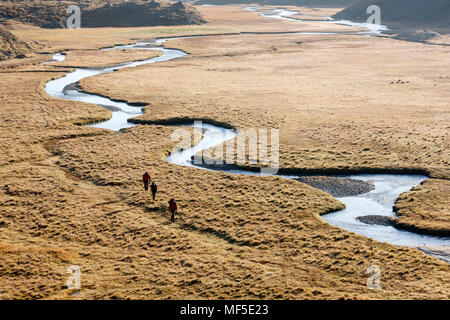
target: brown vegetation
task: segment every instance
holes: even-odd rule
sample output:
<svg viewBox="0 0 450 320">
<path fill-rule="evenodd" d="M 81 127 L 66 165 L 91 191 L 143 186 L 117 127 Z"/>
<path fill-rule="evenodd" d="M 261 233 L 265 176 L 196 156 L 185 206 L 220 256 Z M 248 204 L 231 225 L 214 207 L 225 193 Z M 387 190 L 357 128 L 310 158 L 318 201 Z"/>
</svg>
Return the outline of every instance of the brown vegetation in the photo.
<svg viewBox="0 0 450 320">
<path fill-rule="evenodd" d="M 409 192 L 403 194 L 395 204 L 394 209 L 397 212 L 396 227 L 421 233 L 443 236 L 450 236 L 450 181 L 444 180 L 431 179 L 423 182 L 421 185 L 414 188 Z"/>
<path fill-rule="evenodd" d="M 150 2 L 144 1 L 116 1 L 112 2 L 104 1 L 98 1 L 90 2 L 84 1 L 81 6 L 82 12 L 81 26 L 86 28 L 103 27 L 132 27 L 162 25 L 177 25 L 200 24 L 204 23 L 204 20 L 194 8 L 182 4 L 165 2 L 160 3 L 155 1 Z M 25 23 L 45 28 L 65 28 L 68 15 L 66 11 L 70 5 L 79 5 L 80 1 L 41 1 L 37 3 L 29 1 L 21 2 L 0 2 L 0 18 L 13 19 Z"/>
<path fill-rule="evenodd" d="M 171 165 L 164 159 L 175 143 L 170 138 L 175 127 L 139 125 L 118 134 L 104 130 L 73 125 L 109 118 L 110 112 L 96 106 L 50 98 L 43 90 L 46 81 L 70 71 L 48 65 L 18 64 L 0 72 L 0 149 L 0 298 L 116 299 L 121 298 L 161 299 L 228 298 L 319 299 L 328 298 L 449 299 L 448 265 L 411 248 L 401 248 L 353 234 L 325 223 L 318 215 L 342 208 L 342 204 L 326 193 L 299 182 L 270 177 L 239 176 Z M 445 63 L 440 61 L 442 51 L 384 39 L 364 39 L 348 36 L 315 36 L 249 35 L 169 41 L 168 46 L 185 48 L 192 54 L 180 60 L 125 70 L 112 74 L 83 81 L 84 88 L 123 99 L 153 103 L 142 118 L 147 121 L 181 116 L 214 118 L 238 126 L 280 127 L 282 140 L 282 165 L 287 167 L 312 168 L 347 166 L 351 168 L 418 167 L 445 178 L 448 174 L 448 159 L 445 152 L 448 138 L 444 127 L 448 86 Z M 212 23 L 208 30 L 197 27 L 159 29 L 155 28 L 79 30 L 55 32 L 51 30 L 16 30 L 27 39 L 39 40 L 47 38 L 48 50 L 83 49 L 132 42 L 132 38 L 210 32 L 244 29 L 253 22 L 253 30 L 271 30 L 276 22 L 260 22 L 258 17 L 246 13 L 239 16 L 229 15 L 238 22 Z M 78 295 L 65 287 L 66 267 L 75 264 L 81 267 L 82 289 Z M 374 291 L 366 288 L 367 266 L 376 264 L 382 267 L 382 290 Z M 160 191 L 155 202 L 142 190 L 141 177 L 144 170 L 149 170 Z M 169 223 L 165 205 L 169 197 L 177 198 L 180 212 L 175 223 Z M 68 62 L 74 56 L 74 64 L 86 65 L 76 51 L 68 51 Z M 222 20 L 228 18 L 216 8 L 206 10 Z M 413 61 L 422 63 L 415 73 L 405 66 Z M 299 28 L 288 22 L 280 22 L 284 30 Z M 123 61 L 123 54 L 109 56 L 111 62 Z M 380 67 L 383 54 L 388 63 L 384 70 Z M 372 92 L 384 92 L 380 103 Z M 429 201 L 441 204 L 443 194 Z M 394 83 L 400 75 L 404 83 Z M 223 9 L 227 14 L 237 9 Z M 392 51 L 381 51 L 387 45 Z"/>
<path fill-rule="evenodd" d="M 308 35 L 241 35 L 171 40 L 167 46 L 182 48 L 193 55 L 179 60 L 115 74 L 104 75 L 82 81 L 82 85 L 86 90 L 132 101 L 144 101 L 153 103 L 135 122 L 153 123 L 182 116 L 193 119 L 213 119 L 237 127 L 280 128 L 281 143 L 280 166 L 287 172 L 349 172 L 426 172 L 433 177 L 448 179 L 449 158 L 445 155 L 449 147 L 449 134 L 445 120 L 448 116 L 449 83 L 447 75 L 446 48 L 417 46 L 416 44 L 384 39 L 368 39 L 352 36 Z M 138 78 L 142 87 L 125 93 L 125 84 L 135 82 Z M 425 60 L 429 54 L 437 58 L 432 63 Z M 169 76 L 154 81 L 160 72 Z M 435 199 L 440 207 L 445 198 Z M 113 82 L 117 84 L 113 89 L 106 84 Z M 346 48 L 353 48 L 351 56 Z M 413 63 L 417 68 L 411 69 Z"/>
<path fill-rule="evenodd" d="M 99 54 L 98 50 L 77 50 L 68 55 L 66 59 L 63 62 L 53 63 L 54 66 L 81 67 L 103 67 L 116 64 L 149 59 L 161 55 L 161 53 L 157 51 L 142 50 L 136 49 L 122 49 L 118 50 L 109 50 L 103 51 Z"/>
<path fill-rule="evenodd" d="M 31 51 L 31 46 L 26 42 L 19 39 L 10 32 L 0 25 L 0 60 L 12 58 L 17 57 L 25 57 L 25 54 Z"/>
<path fill-rule="evenodd" d="M 314 35 L 241 35 L 171 40 L 167 45 L 184 49 L 192 55 L 175 61 L 90 78 L 81 82 L 84 89 L 104 94 L 117 98 L 121 97 L 131 101 L 144 101 L 153 103 L 139 119 L 146 121 L 184 117 L 195 119 L 213 119 L 241 128 L 280 128 L 281 146 L 281 167 L 297 169 L 329 169 L 361 171 L 372 169 L 421 169 L 438 178 L 447 178 L 449 159 L 445 155 L 448 148 L 448 132 L 445 120 L 448 116 L 449 81 L 445 71 L 448 67 L 445 61 L 446 50 L 386 39 L 368 39 L 354 36 Z M 134 83 L 138 78 L 141 86 L 131 91 L 124 90 L 128 83 Z M 424 58 L 432 53 L 437 59 L 426 63 Z M 167 75 L 155 80 L 160 73 Z M 352 55 L 348 53 L 347 47 L 352 48 Z M 111 89 L 108 83 L 116 83 Z M 415 69 L 410 68 L 411 64 L 417 65 Z"/>
</svg>

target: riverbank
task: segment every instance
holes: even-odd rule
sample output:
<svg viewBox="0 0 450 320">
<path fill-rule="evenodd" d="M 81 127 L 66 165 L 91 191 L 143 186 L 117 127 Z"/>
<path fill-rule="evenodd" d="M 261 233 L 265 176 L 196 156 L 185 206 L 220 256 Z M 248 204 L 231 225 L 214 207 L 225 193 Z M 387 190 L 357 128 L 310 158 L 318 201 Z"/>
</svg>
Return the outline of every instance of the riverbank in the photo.
<svg viewBox="0 0 450 320">
<path fill-rule="evenodd" d="M 398 217 L 396 220 L 396 227 L 402 229 L 424 234 L 430 234 L 438 236 L 450 236 L 450 213 L 449 209 L 450 203 L 448 196 L 450 193 L 450 180 L 445 180 L 431 179 L 424 182 L 419 186 L 415 187 L 411 191 L 404 194 L 397 200 L 394 206 L 394 210 Z"/>
</svg>

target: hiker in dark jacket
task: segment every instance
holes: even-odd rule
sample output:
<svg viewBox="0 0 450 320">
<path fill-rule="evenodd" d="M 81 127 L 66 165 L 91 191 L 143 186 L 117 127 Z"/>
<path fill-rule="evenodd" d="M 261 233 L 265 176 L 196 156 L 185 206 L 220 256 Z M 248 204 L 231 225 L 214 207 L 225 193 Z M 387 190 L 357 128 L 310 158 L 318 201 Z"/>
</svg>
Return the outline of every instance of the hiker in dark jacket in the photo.
<svg viewBox="0 0 450 320">
<path fill-rule="evenodd" d="M 171 221 L 174 222 L 175 222 L 175 213 L 177 210 L 177 205 L 174 199 L 173 198 L 168 202 L 169 204 L 169 209 L 172 215 L 171 216 Z"/>
<path fill-rule="evenodd" d="M 157 185 L 153 182 L 152 181 L 151 188 L 151 189 L 153 200 L 155 200 L 155 198 L 157 191 Z"/>
<path fill-rule="evenodd" d="M 149 183 L 151 180 L 151 178 L 149 174 L 147 173 L 149 172 L 145 172 L 144 176 L 143 174 L 143 179 L 145 191 L 149 190 L 148 189 Z"/>
</svg>

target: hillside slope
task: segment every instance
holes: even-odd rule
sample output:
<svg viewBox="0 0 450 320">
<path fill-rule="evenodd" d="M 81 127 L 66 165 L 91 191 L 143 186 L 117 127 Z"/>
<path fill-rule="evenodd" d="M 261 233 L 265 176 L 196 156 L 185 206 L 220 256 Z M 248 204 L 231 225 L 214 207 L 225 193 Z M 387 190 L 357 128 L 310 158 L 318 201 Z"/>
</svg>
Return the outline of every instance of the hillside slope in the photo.
<svg viewBox="0 0 450 320">
<path fill-rule="evenodd" d="M 19 39 L 7 30 L 0 25 L 0 60 L 9 59 L 9 58 L 18 57 L 30 51 L 31 48 L 29 44 Z"/>
<path fill-rule="evenodd" d="M 107 3 L 101 7 L 95 8 L 84 13 L 82 20 L 82 27 L 134 27 L 160 25 L 181 25 L 200 24 L 206 22 L 197 11 L 193 8 L 180 3 L 168 4 L 162 4 L 158 2 L 152 1 L 144 3 L 130 2 L 125 2 L 114 4 Z"/>
<path fill-rule="evenodd" d="M 161 3 L 153 1 L 118 2 L 112 3 L 103 1 L 88 4 L 84 3 L 81 7 L 81 27 L 130 27 L 164 25 L 177 25 L 200 24 L 205 22 L 197 11 L 192 7 L 177 3 Z M 0 17 L 4 19 L 13 19 L 25 23 L 45 28 L 65 28 L 68 15 L 66 9 L 73 4 L 79 5 L 77 1 L 67 1 L 61 2 L 53 1 L 34 3 L 36 2 L 23 1 L 21 2 L 0 2 Z"/>
<path fill-rule="evenodd" d="M 424 28 L 432 28 L 443 29 L 450 28 L 450 1 L 446 0 L 363 0 L 347 8 L 332 17 L 336 19 L 344 19 L 361 22 L 365 22 L 368 17 L 366 10 L 371 5 L 378 5 L 381 9 L 381 23 L 401 27 Z"/>
</svg>

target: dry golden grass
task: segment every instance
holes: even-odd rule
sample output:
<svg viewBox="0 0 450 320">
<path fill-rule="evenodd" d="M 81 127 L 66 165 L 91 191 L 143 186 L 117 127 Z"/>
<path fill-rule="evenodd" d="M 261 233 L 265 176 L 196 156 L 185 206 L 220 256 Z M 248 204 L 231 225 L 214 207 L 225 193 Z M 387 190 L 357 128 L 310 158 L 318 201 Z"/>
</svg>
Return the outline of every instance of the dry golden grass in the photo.
<svg viewBox="0 0 450 320">
<path fill-rule="evenodd" d="M 314 299 L 333 298 L 450 299 L 449 266 L 416 250 L 377 242 L 328 225 L 318 214 L 342 208 L 342 204 L 325 193 L 301 183 L 278 178 L 238 176 L 171 165 L 164 159 L 175 143 L 169 139 L 175 127 L 137 126 L 121 134 L 73 125 L 109 118 L 110 112 L 92 105 L 53 99 L 42 90 L 45 82 L 68 71 L 24 62 L 1 72 L 0 177 L 0 299 L 91 299 L 143 298 L 154 299 L 235 298 Z M 112 82 L 111 74 L 100 79 L 109 82 L 113 97 L 153 103 L 142 118 L 150 120 L 180 116 L 213 118 L 239 126 L 281 127 L 283 166 L 317 168 L 335 158 L 351 167 L 367 159 L 369 166 L 412 166 L 412 161 L 403 159 L 424 146 L 416 165 L 438 174 L 446 175 L 445 128 L 441 128 L 448 82 L 439 74 L 429 75 L 432 69 L 445 73 L 440 51 L 433 51 L 434 59 L 427 60 L 428 49 L 389 42 L 393 49 L 402 48 L 423 64 L 415 78 L 425 97 L 421 98 L 407 85 L 394 85 L 401 90 L 398 97 L 388 90 L 383 99 L 401 107 L 369 111 L 376 104 L 365 85 L 375 85 L 374 91 L 391 88 L 384 82 L 398 76 L 395 55 L 386 51 L 386 60 L 393 59 L 390 72 L 380 70 L 377 59 L 382 46 L 369 48 L 366 40 L 353 37 L 340 38 L 308 36 L 302 46 L 294 36 L 260 36 L 224 37 L 178 40 L 167 45 L 184 47 L 193 54 L 181 60 L 120 72 L 121 81 Z M 50 51 L 65 49 L 87 50 L 119 43 L 129 43 L 136 37 L 195 31 L 200 34 L 206 30 L 174 28 L 163 31 L 158 28 L 80 30 L 60 31 L 28 29 L 16 30 L 29 39 L 46 40 Z M 221 8 L 210 9 L 211 29 L 244 30 L 252 23 L 255 30 L 276 29 L 279 21 L 246 20 L 249 14 L 232 15 L 237 9 L 225 9 L 225 17 L 236 22 L 219 22 Z M 75 264 L 81 267 L 81 292 L 77 295 L 65 287 L 66 267 Z M 382 291 L 373 291 L 366 288 L 367 267 L 374 264 L 382 267 Z M 141 176 L 148 169 L 161 190 L 155 203 L 142 189 Z M 398 162 L 375 152 L 370 156 L 356 152 L 364 141 L 371 141 L 370 148 L 387 148 L 385 152 L 398 153 Z M 178 200 L 180 212 L 175 223 L 170 223 L 165 204 L 171 196 Z M 107 85 L 95 77 L 82 83 L 89 90 L 105 93 Z M 416 131 L 401 143 L 377 132 L 382 131 L 405 134 L 408 126 Z M 374 71 L 357 60 L 363 52 L 380 78 L 371 81 Z M 406 80 L 413 78 L 405 67 L 401 71 Z M 115 63 L 124 58 L 119 54 L 110 58 Z M 438 84 L 433 92 L 425 80 Z M 352 141 L 351 128 L 361 136 Z M 325 86 L 333 91 L 325 94 L 319 89 Z M 348 94 L 339 102 L 339 90 Z M 235 43 L 245 43 L 249 47 L 241 49 Z M 364 76 L 349 72 L 359 68 Z M 398 103 L 409 96 L 409 105 Z M 327 57 L 332 68 L 325 72 Z M 328 156 L 328 148 L 340 153 Z M 425 155 L 441 151 L 441 157 Z M 423 127 L 416 118 L 421 114 Z M 345 75 L 332 82 L 333 76 Z M 363 103 L 369 107 L 358 111 Z M 249 84 L 243 83 L 246 74 Z"/>
<path fill-rule="evenodd" d="M 299 11 L 301 15 L 295 15 L 291 17 L 300 18 L 305 18 L 309 19 L 314 18 L 319 19 L 323 19 L 323 17 L 330 17 L 332 16 L 341 10 L 343 9 L 339 8 L 328 8 L 322 7 L 324 8 L 303 7 L 285 7 L 294 11 Z"/>
<path fill-rule="evenodd" d="M 211 34 L 241 32 L 293 31 L 316 31 L 333 29 L 337 31 L 343 31 L 356 30 L 353 28 L 341 25 L 318 24 L 313 22 L 298 23 L 260 17 L 258 13 L 244 11 L 239 6 L 221 7 L 207 7 L 197 6 L 196 8 L 206 17 L 209 23 L 202 25 L 124 28 L 93 28 L 71 29 L 41 29 L 34 27 L 25 26 L 15 23 L 12 33 L 23 38 L 38 42 L 46 48 L 40 51 L 57 51 L 71 49 L 94 49 L 119 44 L 134 43 L 136 39 L 145 39 L 157 37 L 203 34 Z"/>
<path fill-rule="evenodd" d="M 353 36 L 247 35 L 170 40 L 167 45 L 186 49 L 192 55 L 178 60 L 83 80 L 82 84 L 85 89 L 102 93 L 108 88 L 108 95 L 116 98 L 121 97 L 131 101 L 145 101 L 153 103 L 139 119 L 152 121 L 183 116 L 190 118 L 208 118 L 226 122 L 237 127 L 281 128 L 281 167 L 312 169 L 316 168 L 359 169 L 363 168 L 424 169 L 436 177 L 448 177 L 449 159 L 446 153 L 449 141 L 447 129 L 449 88 L 448 66 L 445 62 L 446 49 L 384 39 L 369 39 Z M 134 90 L 125 92 L 125 87 L 138 79 L 141 85 Z M 166 75 L 154 81 L 158 73 Z M 428 55 L 436 56 L 433 60 L 426 59 Z M 245 47 L 240 48 L 239 43 L 246 43 Z M 416 64 L 415 70 L 409 67 Z"/>
<path fill-rule="evenodd" d="M 400 227 L 422 233 L 429 233 L 444 236 L 450 236 L 450 201 L 449 197 L 450 191 L 450 180 L 444 180 L 430 179 L 401 196 L 394 207 L 398 216 L 396 223 L 398 227 Z"/>
<path fill-rule="evenodd" d="M 196 6 L 195 8 L 209 21 L 209 25 L 216 25 L 229 28 L 236 31 L 247 32 L 282 31 L 318 31 L 329 30 L 333 28 L 337 31 L 353 31 L 358 29 L 342 25 L 331 25 L 327 23 L 320 24 L 313 22 L 305 21 L 300 24 L 294 21 L 283 20 L 263 17 L 261 17 L 259 12 L 244 11 L 243 6 L 237 5 L 235 6 Z M 286 7 L 293 10 L 297 10 L 305 14 L 319 16 L 328 16 L 338 12 L 339 9 L 322 8 L 315 11 L 310 8 L 306 8 Z M 264 9 L 275 9 L 275 6 L 265 6 Z M 295 15 L 294 18 L 306 18 L 301 16 Z"/>
<path fill-rule="evenodd" d="M 41 54 L 29 53 L 26 58 L 22 59 L 12 59 L 0 61 L 0 72 L 4 73 L 7 72 L 15 72 L 18 67 L 21 71 L 30 70 L 34 69 L 34 70 L 43 68 L 42 64 L 51 59 L 51 55 Z"/>
<path fill-rule="evenodd" d="M 216 233 L 223 236 L 232 242 L 245 243 L 252 246 L 277 241 L 279 236 L 286 241 L 292 239 L 304 214 L 317 215 L 344 207 L 325 193 L 296 182 L 287 182 L 279 178 L 272 179 L 248 178 L 216 172 L 212 173 L 200 171 L 196 169 L 176 168 L 165 160 L 166 151 L 172 144 L 170 138 L 173 128 L 152 127 L 152 131 L 141 127 L 120 137 L 112 136 L 108 139 L 101 140 L 97 137 L 85 140 L 73 140 L 58 146 L 54 150 L 61 155 L 60 165 L 84 180 L 92 181 L 97 184 L 121 186 L 120 193 L 127 203 L 141 206 L 152 212 L 164 212 L 169 197 L 175 197 L 182 208 L 179 222 L 193 229 Z M 153 180 L 159 182 L 160 200 L 155 203 L 148 203 L 148 196 L 143 198 L 142 187 L 140 182 L 143 170 L 151 170 Z M 272 239 L 271 232 L 278 223 L 286 224 L 286 232 Z M 109 155 L 119 153 L 112 162 L 108 160 Z M 297 210 L 305 212 L 299 215 L 291 212 Z M 215 201 L 209 199 L 221 199 Z M 160 147 L 165 145 L 166 149 Z"/>
<path fill-rule="evenodd" d="M 52 64 L 56 66 L 79 67 L 103 67 L 115 64 L 148 59 L 161 55 L 161 53 L 156 51 L 133 49 L 122 49 L 120 50 L 112 50 L 102 51 L 100 55 L 97 50 L 77 50 L 68 55 L 65 61 Z"/>
<path fill-rule="evenodd" d="M 76 126 L 72 123 L 86 123 L 110 118 L 110 112 L 92 105 L 84 104 L 76 104 L 62 100 L 53 99 L 44 92 L 44 84 L 52 78 L 62 76 L 66 72 L 31 72 L 16 70 L 1 73 L 0 82 L 1 89 L 0 94 L 1 103 L 0 113 L 2 121 L 0 128 L 0 141 L 2 149 L 0 156 L 0 166 L 28 160 L 39 160 L 49 154 L 39 145 L 53 138 L 69 137 L 94 134 L 103 131 Z"/>
<path fill-rule="evenodd" d="M 144 115 L 138 118 L 140 122 L 146 123 L 183 116 L 194 119 L 212 119 L 242 128 L 280 128 L 280 166 L 297 172 L 319 170 L 340 172 L 397 171 L 413 170 L 429 173 L 433 178 L 449 178 L 450 159 L 447 151 L 449 147 L 448 106 L 450 87 L 450 70 L 446 62 L 447 48 L 430 46 L 387 39 L 376 39 L 353 36 L 317 35 L 241 35 L 171 40 L 166 45 L 182 48 L 192 54 L 179 60 L 84 80 L 82 84 L 85 90 L 105 94 L 126 100 L 151 102 Z M 445 206 L 446 198 L 445 193 L 433 200 L 437 208 Z M 125 93 L 126 84 L 136 82 L 139 78 L 140 87 Z M 166 75 L 154 81 L 158 74 Z M 435 182 L 445 184 L 445 179 Z M 115 82 L 112 88 L 107 84 Z"/>
<path fill-rule="evenodd" d="M 73 261 L 74 257 L 72 252 L 59 248 L 51 248 L 43 246 L 38 247 L 34 246 L 8 245 L 0 243 L 0 254 L 2 258 L 0 264 L 0 271 L 2 278 L 2 286 L 0 290 L 0 298 L 5 299 L 19 299 L 25 297 L 35 299 L 47 296 L 55 292 L 59 292 L 65 283 L 66 275 L 61 267 Z"/>
<path fill-rule="evenodd" d="M 277 178 L 245 177 L 169 165 L 165 160 L 166 152 L 174 145 L 169 136 L 175 128 L 156 126 L 138 126 L 122 134 L 62 141 L 53 148 L 58 156 L 58 165 L 65 171 L 104 190 L 97 193 L 118 199 L 117 203 L 130 209 L 110 209 L 111 213 L 82 213 L 95 216 L 86 218 L 101 233 L 103 246 L 126 247 L 129 264 L 135 266 L 137 280 L 127 285 L 117 284 L 122 297 L 136 297 L 167 298 L 166 286 L 172 285 L 170 297 L 251 298 L 275 298 L 404 297 L 431 297 L 430 288 L 436 289 L 436 298 L 448 297 L 448 287 L 442 282 L 448 271 L 447 265 L 411 249 L 400 249 L 337 229 L 323 222 L 317 215 L 325 211 L 340 208 L 340 204 L 324 193 L 300 183 Z M 365 269 L 371 263 L 382 265 L 386 288 L 383 292 L 372 292 L 365 288 Z M 141 173 L 148 169 L 160 188 L 157 201 L 152 203 L 149 194 L 142 191 Z M 175 224 L 168 223 L 166 203 L 171 196 L 178 200 L 180 212 Z M 154 286 L 161 289 L 160 296 L 141 286 L 154 277 L 160 279 Z M 159 253 L 170 248 L 175 255 L 169 268 Z M 111 297 L 97 289 L 86 289 L 82 297 Z M 165 247 L 160 247 L 168 235 L 161 234 L 166 228 L 178 236 Z M 113 281 L 102 278 L 109 291 L 117 285 Z M 122 259 L 118 249 L 109 263 Z M 130 224 L 134 224 L 135 232 L 129 233 Z M 120 235 L 124 232 L 130 236 L 122 240 Z M 130 267 L 125 265 L 119 271 L 124 272 Z M 156 223 L 158 235 L 152 234 L 156 231 L 152 228 Z M 120 224 L 108 220 L 121 219 Z M 132 254 L 139 252 L 141 260 Z M 411 271 L 410 265 L 420 266 Z"/>
</svg>

